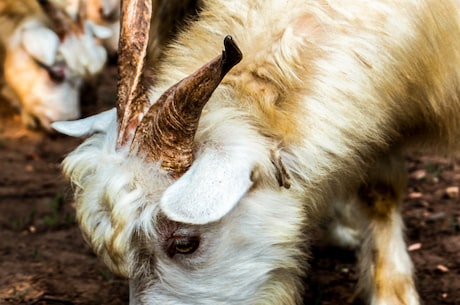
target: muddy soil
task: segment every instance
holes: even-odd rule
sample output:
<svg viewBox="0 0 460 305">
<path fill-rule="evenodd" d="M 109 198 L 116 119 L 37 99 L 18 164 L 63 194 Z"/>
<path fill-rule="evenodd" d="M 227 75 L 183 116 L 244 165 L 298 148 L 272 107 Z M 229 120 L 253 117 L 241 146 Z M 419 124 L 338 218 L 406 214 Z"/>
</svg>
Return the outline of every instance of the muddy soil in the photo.
<svg viewBox="0 0 460 305">
<path fill-rule="evenodd" d="M 114 276 L 94 255 L 82 239 L 75 223 L 75 213 L 70 190 L 60 171 L 60 163 L 65 155 L 76 147 L 83 140 L 57 135 L 49 135 L 24 129 L 17 115 L 0 99 L 0 304 L 96 304 L 115 305 L 128 303 L 128 288 L 126 280 Z M 446 158 L 430 155 L 414 155 L 407 158 L 407 168 L 410 174 L 409 186 L 404 206 L 407 241 L 417 272 L 417 284 L 425 305 L 460 305 L 460 201 L 458 190 L 460 183 L 460 158 Z M 311 274 L 308 283 L 306 304 L 326 305 L 352 304 L 353 291 L 357 277 L 353 254 L 342 250 L 314 247 Z M 115 99 L 116 69 L 111 65 L 95 84 L 86 87 L 83 91 L 84 115 L 92 114 L 112 107 Z"/>
</svg>

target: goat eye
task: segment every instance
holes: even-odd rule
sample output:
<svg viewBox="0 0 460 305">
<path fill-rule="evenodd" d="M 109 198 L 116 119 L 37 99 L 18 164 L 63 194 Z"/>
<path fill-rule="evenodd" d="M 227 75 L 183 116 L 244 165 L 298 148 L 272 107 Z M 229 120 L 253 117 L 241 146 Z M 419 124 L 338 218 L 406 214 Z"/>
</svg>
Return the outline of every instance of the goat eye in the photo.
<svg viewBox="0 0 460 305">
<path fill-rule="evenodd" d="M 60 83 L 64 81 L 65 79 L 65 73 L 63 68 L 59 67 L 51 67 L 47 70 L 50 78 L 52 80 L 57 83 Z"/>
<path fill-rule="evenodd" d="M 198 236 L 194 236 L 180 237 L 175 236 L 174 238 L 173 236 L 167 250 L 168 256 L 172 257 L 177 254 L 185 254 L 183 255 L 195 253 L 194 252 L 198 249 L 200 243 L 200 239 Z"/>
</svg>

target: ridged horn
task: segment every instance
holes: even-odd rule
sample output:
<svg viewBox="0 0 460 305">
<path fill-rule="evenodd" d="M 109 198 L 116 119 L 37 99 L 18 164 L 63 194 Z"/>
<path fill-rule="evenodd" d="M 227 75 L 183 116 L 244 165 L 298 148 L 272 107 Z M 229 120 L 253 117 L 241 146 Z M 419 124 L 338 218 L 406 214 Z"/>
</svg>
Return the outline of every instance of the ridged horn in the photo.
<svg viewBox="0 0 460 305">
<path fill-rule="evenodd" d="M 142 84 L 143 72 L 146 59 L 149 36 L 150 22 L 152 11 L 152 4 L 150 0 L 123 0 L 121 10 L 121 24 L 118 55 L 118 73 L 119 77 L 118 84 L 117 115 L 119 131 L 117 141 L 117 147 L 121 148 L 131 141 L 137 127 L 141 121 L 143 114 L 148 111 L 149 103 L 144 86 Z"/>
<path fill-rule="evenodd" d="M 173 177 L 178 178 L 189 168 L 193 160 L 193 154 L 194 138 L 202 110 L 214 91 L 231 68 L 241 61 L 242 53 L 230 35 L 224 38 L 225 49 L 222 54 L 200 68 L 192 74 L 171 87 L 153 104 L 143 118 L 135 133 L 131 149 L 139 155 L 145 155 L 147 161 L 160 161 L 162 167 L 168 171 Z"/>
</svg>

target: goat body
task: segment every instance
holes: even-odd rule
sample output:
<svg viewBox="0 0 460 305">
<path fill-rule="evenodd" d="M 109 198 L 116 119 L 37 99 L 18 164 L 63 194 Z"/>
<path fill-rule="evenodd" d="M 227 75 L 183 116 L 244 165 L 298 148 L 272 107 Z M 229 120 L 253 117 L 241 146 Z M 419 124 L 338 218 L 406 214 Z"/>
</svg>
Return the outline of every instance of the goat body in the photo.
<svg viewBox="0 0 460 305">
<path fill-rule="evenodd" d="M 0 3 L 0 63 L 4 81 L 3 94 L 20 109 L 23 120 L 30 127 L 40 126 L 50 130 L 50 123 L 57 120 L 75 119 L 80 117 L 79 90 L 84 79 L 94 75 L 100 71 L 106 62 L 106 52 L 97 42 L 94 28 L 84 21 L 82 30 L 60 32 L 49 16 L 51 12 L 43 10 L 36 0 L 19 1 L 5 0 Z"/>
<path fill-rule="evenodd" d="M 230 1 L 204 0 L 198 19 L 188 25 L 166 49 L 163 60 L 156 68 L 156 83 L 148 90 L 151 105 L 168 88 L 220 53 L 222 37 L 231 34 L 243 53 L 243 60 L 227 74 L 204 108 L 194 140 L 192 165 L 181 177 L 175 177 L 162 168 L 161 161 L 151 162 L 132 145 L 117 146 L 118 124 L 114 110 L 81 121 L 56 123 L 54 128 L 76 136 L 94 134 L 64 160 L 64 172 L 75 188 L 78 222 L 87 241 L 114 273 L 130 278 L 130 304 L 302 304 L 302 277 L 306 275 L 309 234 L 323 217 L 330 217 L 331 238 L 342 244 L 357 247 L 361 273 L 357 290 L 372 304 L 420 304 L 413 278 L 413 268 L 404 243 L 400 207 L 405 188 L 403 153 L 409 149 L 435 147 L 439 152 L 457 149 L 460 138 L 460 111 L 459 90 L 460 42 L 459 2 L 427 0 L 358 0 L 322 1 L 240 0 Z"/>
</svg>

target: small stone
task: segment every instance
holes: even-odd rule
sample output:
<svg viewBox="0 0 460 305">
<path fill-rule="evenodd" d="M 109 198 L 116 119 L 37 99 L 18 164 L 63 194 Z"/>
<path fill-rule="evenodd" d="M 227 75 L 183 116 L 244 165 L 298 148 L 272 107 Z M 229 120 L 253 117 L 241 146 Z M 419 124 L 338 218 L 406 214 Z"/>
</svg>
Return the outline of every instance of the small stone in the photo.
<svg viewBox="0 0 460 305">
<path fill-rule="evenodd" d="M 445 190 L 446 195 L 450 198 L 458 198 L 459 196 L 459 187 L 457 186 L 449 186 L 451 187 L 447 187 Z"/>
</svg>

